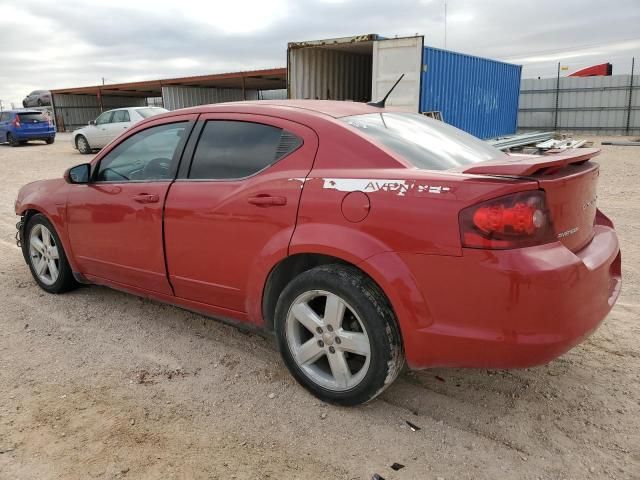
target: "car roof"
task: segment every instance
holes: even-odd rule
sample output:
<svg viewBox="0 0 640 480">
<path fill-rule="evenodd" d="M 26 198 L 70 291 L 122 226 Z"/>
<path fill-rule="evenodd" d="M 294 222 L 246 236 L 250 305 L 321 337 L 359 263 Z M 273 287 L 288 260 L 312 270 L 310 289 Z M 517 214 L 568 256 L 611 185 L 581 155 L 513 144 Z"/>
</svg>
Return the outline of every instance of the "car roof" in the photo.
<svg viewBox="0 0 640 480">
<path fill-rule="evenodd" d="M 325 115 L 336 118 L 354 115 L 395 111 L 407 111 L 406 108 L 389 107 L 383 108 L 372 106 L 365 103 L 349 101 L 315 100 L 260 100 L 256 101 L 246 101 L 212 104 L 189 108 L 184 110 L 184 113 L 200 113 L 220 111 L 229 111 L 229 107 L 236 107 L 240 110 L 251 110 L 251 107 L 256 107 L 280 110 L 285 109 L 294 109 L 306 111 L 312 113 Z"/>
</svg>

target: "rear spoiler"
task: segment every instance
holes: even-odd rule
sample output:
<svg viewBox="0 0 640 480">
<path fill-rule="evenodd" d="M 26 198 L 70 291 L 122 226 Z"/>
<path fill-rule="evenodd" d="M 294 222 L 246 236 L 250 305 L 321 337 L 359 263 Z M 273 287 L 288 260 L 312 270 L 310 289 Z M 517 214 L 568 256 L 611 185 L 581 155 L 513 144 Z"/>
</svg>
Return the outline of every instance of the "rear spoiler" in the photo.
<svg viewBox="0 0 640 480">
<path fill-rule="evenodd" d="M 510 154 L 507 160 L 485 162 L 476 164 L 462 170 L 463 173 L 493 175 L 518 176 L 529 176 L 542 173 L 549 174 L 553 173 L 571 164 L 578 164 L 583 163 L 596 156 L 600 153 L 600 149 L 594 148 L 579 148 L 572 151 L 565 150 L 557 154 L 537 155 Z"/>
</svg>

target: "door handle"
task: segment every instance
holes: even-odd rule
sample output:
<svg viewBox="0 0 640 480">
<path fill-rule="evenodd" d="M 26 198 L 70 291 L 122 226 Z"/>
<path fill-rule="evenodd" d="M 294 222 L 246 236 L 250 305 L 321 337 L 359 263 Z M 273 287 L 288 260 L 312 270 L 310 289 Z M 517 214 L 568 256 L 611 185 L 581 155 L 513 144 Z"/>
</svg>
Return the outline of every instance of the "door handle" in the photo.
<svg viewBox="0 0 640 480">
<path fill-rule="evenodd" d="M 142 193 L 144 194 L 139 194 L 134 196 L 133 198 L 135 202 L 142 203 L 157 203 L 159 200 L 159 196 L 155 194 L 150 194 Z"/>
<path fill-rule="evenodd" d="M 272 196 L 263 194 L 248 198 L 248 201 L 250 204 L 263 207 L 274 206 L 282 206 L 286 205 L 287 201 L 286 197 L 278 196 Z"/>
</svg>

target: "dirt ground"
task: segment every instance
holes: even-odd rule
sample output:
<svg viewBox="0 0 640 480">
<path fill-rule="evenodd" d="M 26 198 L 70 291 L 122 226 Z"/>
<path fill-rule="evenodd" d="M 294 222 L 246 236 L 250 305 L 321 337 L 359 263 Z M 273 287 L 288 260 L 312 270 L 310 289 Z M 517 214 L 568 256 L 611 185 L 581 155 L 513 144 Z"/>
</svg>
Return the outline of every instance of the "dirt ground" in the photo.
<svg viewBox="0 0 640 480">
<path fill-rule="evenodd" d="M 60 296 L 47 295 L 36 286 L 15 243 L 13 205 L 19 187 L 32 180 L 62 175 L 65 168 L 88 160 L 72 149 L 67 135 L 61 134 L 54 145 L 0 146 L 0 479 L 290 479 L 370 479 L 375 472 L 385 479 L 563 479 L 640 478 L 640 147 L 603 147 L 599 205 L 616 223 L 623 249 L 623 291 L 620 300 L 601 328 L 587 342 L 545 367 L 508 371 L 441 369 L 403 373 L 391 388 L 370 404 L 353 409 L 324 405 L 294 383 L 280 360 L 273 341 L 176 308 L 99 287 L 88 287 Z M 391 468 L 394 462 L 405 466 L 398 471 Z M 406 420 L 421 428 L 413 432 Z"/>
</svg>

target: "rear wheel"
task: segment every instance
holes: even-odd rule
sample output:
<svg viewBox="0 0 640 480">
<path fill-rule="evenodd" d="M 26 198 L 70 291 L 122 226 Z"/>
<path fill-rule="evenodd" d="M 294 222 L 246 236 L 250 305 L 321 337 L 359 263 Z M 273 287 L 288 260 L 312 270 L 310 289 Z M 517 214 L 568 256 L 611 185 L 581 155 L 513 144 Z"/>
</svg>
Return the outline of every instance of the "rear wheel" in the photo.
<svg viewBox="0 0 640 480">
<path fill-rule="evenodd" d="M 55 139 L 56 138 L 53 137 L 45 139 L 46 143 L 49 144 L 53 144 Z"/>
<path fill-rule="evenodd" d="M 61 293 L 76 288 L 78 284 L 74 278 L 62 245 L 54 227 L 44 215 L 37 214 L 29 219 L 25 229 L 25 246 L 29 267 L 34 278 L 42 289 L 50 293 Z"/>
<path fill-rule="evenodd" d="M 280 351 L 285 363 L 298 382 L 321 400 L 342 405 L 356 405 L 372 400 L 391 384 L 401 370 L 404 360 L 400 335 L 393 312 L 386 298 L 377 285 L 356 268 L 340 265 L 328 265 L 315 268 L 301 274 L 288 285 L 280 296 L 276 310 L 276 333 Z"/>
<path fill-rule="evenodd" d="M 91 148 L 86 138 L 82 135 L 78 135 L 76 139 L 76 146 L 79 152 L 83 154 L 90 154 L 91 152 Z"/>
<path fill-rule="evenodd" d="M 20 145 L 20 142 L 13 134 L 9 133 L 7 135 L 7 141 L 12 147 L 16 147 Z"/>
</svg>

